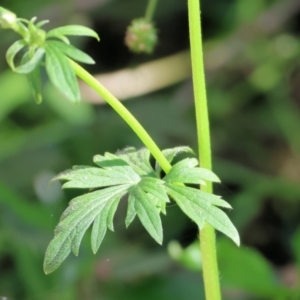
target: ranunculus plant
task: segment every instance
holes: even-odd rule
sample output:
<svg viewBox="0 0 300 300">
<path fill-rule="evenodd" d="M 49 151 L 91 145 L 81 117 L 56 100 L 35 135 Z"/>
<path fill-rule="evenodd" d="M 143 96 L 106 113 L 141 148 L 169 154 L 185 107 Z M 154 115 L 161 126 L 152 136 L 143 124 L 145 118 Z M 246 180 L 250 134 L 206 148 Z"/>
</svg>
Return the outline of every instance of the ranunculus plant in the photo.
<svg viewBox="0 0 300 300">
<path fill-rule="evenodd" d="M 127 123 L 140 138 L 145 147 L 140 149 L 130 147 L 118 152 L 93 156 L 94 166 L 76 166 L 57 175 L 54 179 L 63 181 L 63 188 L 89 189 L 91 191 L 71 200 L 55 229 L 54 236 L 45 252 L 44 271 L 47 275 L 57 269 L 71 252 L 78 256 L 81 241 L 86 231 L 92 226 L 91 245 L 93 253 L 97 252 L 108 229 L 114 231 L 113 218 L 120 201 L 128 201 L 125 223 L 128 228 L 134 218 L 139 218 L 141 223 L 155 241 L 162 245 L 163 239 L 163 230 L 160 216 L 167 213 L 168 203 L 175 201 L 181 210 L 185 214 L 198 225 L 200 232 L 200 242 L 203 261 L 203 272 L 207 299 L 221 299 L 216 258 L 215 239 L 214 229 L 221 231 L 239 245 L 239 236 L 237 230 L 222 209 L 232 208 L 224 199 L 212 193 L 212 182 L 219 182 L 219 178 L 211 171 L 211 158 L 209 128 L 203 64 L 200 19 L 199 0 L 188 0 L 188 6 L 192 64 L 199 148 L 199 162 L 189 147 L 177 147 L 161 151 L 143 127 L 117 99 L 88 72 L 75 62 L 93 64 L 94 60 L 88 55 L 70 44 L 68 36 L 90 36 L 99 40 L 98 33 L 88 28 L 77 25 L 59 27 L 46 32 L 41 28 L 49 21 L 26 20 L 3 8 L 0 8 L 0 25 L 6 29 L 11 29 L 20 35 L 20 39 L 13 43 L 6 52 L 7 62 L 13 71 L 26 76 L 36 102 L 42 103 L 42 85 L 40 70 L 44 67 L 51 83 L 67 98 L 76 104 L 81 100 L 76 75 L 98 92 Z M 151 52 L 157 43 L 156 30 L 151 19 L 157 1 L 150 0 L 145 18 L 135 19 L 127 30 L 126 43 L 134 52 Z M 179 152 L 188 152 L 192 155 L 174 164 L 173 159 Z M 151 155 L 155 160 L 155 167 L 150 164 Z M 199 186 L 200 188 L 188 186 L 186 184 Z M 15 61 L 20 57 L 19 63 Z"/>
</svg>

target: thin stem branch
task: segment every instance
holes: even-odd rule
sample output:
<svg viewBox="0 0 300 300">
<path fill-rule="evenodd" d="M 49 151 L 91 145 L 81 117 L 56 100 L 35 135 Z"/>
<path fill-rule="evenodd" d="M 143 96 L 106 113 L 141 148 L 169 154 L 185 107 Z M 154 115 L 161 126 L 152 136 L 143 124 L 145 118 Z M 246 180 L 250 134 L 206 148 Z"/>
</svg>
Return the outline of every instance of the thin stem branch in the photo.
<svg viewBox="0 0 300 300">
<path fill-rule="evenodd" d="M 192 67 L 193 83 L 195 103 L 198 144 L 200 166 L 211 170 L 212 166 L 211 157 L 210 134 L 206 92 L 203 57 L 201 28 L 200 15 L 200 0 L 188 0 L 189 28 L 190 35 L 191 55 Z M 200 230 L 200 245 L 202 257 L 204 283 L 206 298 L 208 300 L 220 300 L 221 298 L 216 252 L 215 231 L 212 226 L 206 223 L 203 229 Z M 208 182 L 206 186 L 201 186 L 201 189 L 209 193 L 212 193 L 212 184 Z"/>
<path fill-rule="evenodd" d="M 142 126 L 135 118 L 119 100 L 112 94 L 96 79 L 83 68 L 72 60 L 69 60 L 77 76 L 80 78 L 96 91 L 127 123 L 137 135 L 148 149 L 164 171 L 165 173 L 169 172 L 171 168 L 170 164 L 156 144 Z"/>
<path fill-rule="evenodd" d="M 146 20 L 150 22 L 151 21 L 157 4 L 157 0 L 149 0 L 148 3 L 146 10 L 145 17 Z"/>
</svg>

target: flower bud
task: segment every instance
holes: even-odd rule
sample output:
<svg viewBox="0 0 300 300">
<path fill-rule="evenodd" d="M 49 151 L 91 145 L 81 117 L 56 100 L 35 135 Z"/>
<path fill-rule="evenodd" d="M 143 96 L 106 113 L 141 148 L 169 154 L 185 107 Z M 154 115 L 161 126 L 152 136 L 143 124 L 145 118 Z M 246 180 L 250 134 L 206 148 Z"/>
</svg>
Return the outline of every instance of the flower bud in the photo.
<svg viewBox="0 0 300 300">
<path fill-rule="evenodd" d="M 13 13 L 12 12 L 1 7 L 0 8 L 0 23 L 1 27 L 5 29 L 8 28 L 14 28 L 17 22 L 17 16 Z"/>
<path fill-rule="evenodd" d="M 140 19 L 136 19 L 132 21 L 130 25 L 127 29 L 125 39 L 125 43 L 131 51 L 138 53 L 151 53 L 156 45 L 157 43 L 157 31 L 153 24 L 145 19 L 141 17 Z"/>
</svg>

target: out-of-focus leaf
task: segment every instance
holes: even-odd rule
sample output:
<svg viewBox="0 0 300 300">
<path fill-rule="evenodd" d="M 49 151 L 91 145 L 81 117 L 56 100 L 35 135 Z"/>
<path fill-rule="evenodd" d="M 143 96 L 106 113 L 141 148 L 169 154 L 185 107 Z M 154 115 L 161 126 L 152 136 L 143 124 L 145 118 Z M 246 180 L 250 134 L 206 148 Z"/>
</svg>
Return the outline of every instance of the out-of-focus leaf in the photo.
<svg viewBox="0 0 300 300">
<path fill-rule="evenodd" d="M 168 245 L 168 251 L 171 257 L 177 262 L 186 268 L 192 271 L 196 271 L 200 272 L 202 269 L 202 260 L 199 245 L 199 241 L 197 241 L 189 245 L 187 248 L 183 249 L 180 244 L 176 241 L 171 241 Z"/>
<path fill-rule="evenodd" d="M 0 89 L 1 93 L 0 110 L 0 122 L 12 111 L 17 107 L 30 99 L 31 95 L 30 94 L 30 90 L 26 81 L 26 79 L 10 70 L 8 70 L 1 73 L 0 78 Z M 12 88 L 17 87 L 19 88 Z"/>
<path fill-rule="evenodd" d="M 50 223 L 48 222 L 49 218 L 49 213 L 46 208 L 40 205 L 32 203 L 29 200 L 25 199 L 8 188 L 0 182 L 0 206 L 2 206 L 1 210 L 6 209 L 10 210 L 21 220 L 26 224 L 30 224 L 39 228 L 43 228 L 50 229 Z"/>
<path fill-rule="evenodd" d="M 276 278 L 274 271 L 269 263 L 264 259 L 262 255 L 255 250 L 248 247 L 242 247 L 238 248 L 233 245 L 223 238 L 218 241 L 218 254 L 220 271 L 220 275 L 224 284 L 235 287 L 250 293 L 252 295 L 258 297 L 267 297 L 271 299 L 278 299 L 282 296 L 284 300 L 289 293 L 287 288 L 279 284 Z"/>
<path fill-rule="evenodd" d="M 298 227 L 295 233 L 292 238 L 291 243 L 293 251 L 294 256 L 295 256 L 298 269 L 298 272 L 300 272 L 300 228 Z"/>
<path fill-rule="evenodd" d="M 59 117 L 59 119 L 63 120 L 69 124 L 80 126 L 90 124 L 94 121 L 96 116 L 95 111 L 90 103 L 82 101 L 79 105 L 72 105 L 67 101 L 61 101 L 61 93 L 49 82 L 44 85 L 43 90 L 43 95 L 45 100 L 45 104 Z"/>
</svg>

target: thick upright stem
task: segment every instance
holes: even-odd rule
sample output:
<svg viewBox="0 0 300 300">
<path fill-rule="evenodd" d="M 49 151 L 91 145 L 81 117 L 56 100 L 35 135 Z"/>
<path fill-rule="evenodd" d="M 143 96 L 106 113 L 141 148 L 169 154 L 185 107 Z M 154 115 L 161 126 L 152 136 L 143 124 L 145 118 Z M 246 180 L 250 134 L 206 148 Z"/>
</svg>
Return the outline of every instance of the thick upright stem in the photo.
<svg viewBox="0 0 300 300">
<path fill-rule="evenodd" d="M 207 104 L 204 69 L 203 58 L 202 41 L 200 15 L 200 9 L 199 0 L 188 0 L 189 27 L 190 35 L 191 56 L 193 81 L 197 128 L 198 142 L 198 146 L 200 166 L 207 169 L 212 169 L 211 156 L 209 122 Z M 212 226 L 206 223 L 203 229 L 200 230 L 200 244 L 203 266 L 203 272 L 206 300 L 220 300 L 221 298 L 219 279 L 216 251 L 215 232 Z M 201 189 L 212 194 L 212 184 L 208 182 L 206 186 L 201 186 Z"/>
<path fill-rule="evenodd" d="M 78 64 L 71 60 L 69 60 L 76 74 L 80 78 L 96 91 L 128 124 L 141 140 L 151 153 L 164 171 L 164 172 L 168 173 L 172 167 L 161 151 L 146 131 L 142 126 L 127 109 L 116 97 L 112 94 L 96 79 Z"/>
</svg>

